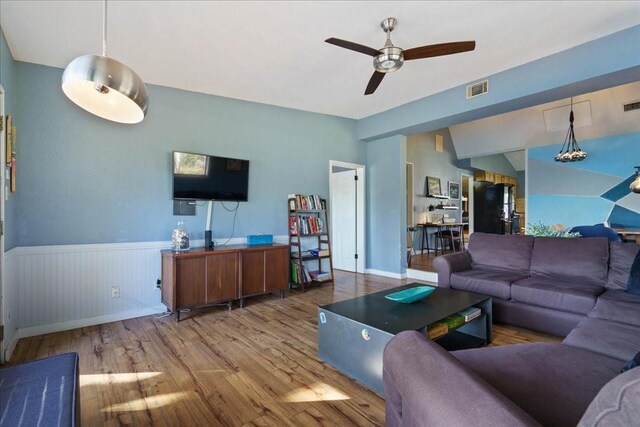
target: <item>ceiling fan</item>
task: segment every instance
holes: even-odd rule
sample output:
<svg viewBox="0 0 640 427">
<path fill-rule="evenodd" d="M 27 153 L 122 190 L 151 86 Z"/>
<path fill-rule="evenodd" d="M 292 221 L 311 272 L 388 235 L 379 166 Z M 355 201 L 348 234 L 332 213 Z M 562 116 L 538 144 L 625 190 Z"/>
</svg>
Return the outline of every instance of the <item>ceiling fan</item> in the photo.
<svg viewBox="0 0 640 427">
<path fill-rule="evenodd" d="M 373 94 L 386 74 L 400 69 L 405 61 L 454 54 L 475 50 L 475 41 L 466 41 L 445 43 L 422 46 L 404 50 L 393 45 L 390 38 L 390 34 L 394 29 L 397 23 L 396 18 L 390 17 L 382 21 L 380 25 L 387 35 L 387 39 L 385 45 L 380 49 L 376 49 L 356 43 L 336 38 L 329 38 L 324 42 L 368 55 L 373 56 L 373 65 L 375 70 L 365 90 L 365 95 Z"/>
</svg>

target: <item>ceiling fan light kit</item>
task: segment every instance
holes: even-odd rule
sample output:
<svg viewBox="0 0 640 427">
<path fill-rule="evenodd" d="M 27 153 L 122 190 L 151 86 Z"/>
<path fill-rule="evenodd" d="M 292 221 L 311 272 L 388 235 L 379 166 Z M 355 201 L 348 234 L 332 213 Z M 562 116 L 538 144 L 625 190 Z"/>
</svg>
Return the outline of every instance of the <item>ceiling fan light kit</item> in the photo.
<svg viewBox="0 0 640 427">
<path fill-rule="evenodd" d="M 380 25 L 387 35 L 387 39 L 384 47 L 379 50 L 380 54 L 374 57 L 373 64 L 376 71 L 383 73 L 393 72 L 401 68 L 404 62 L 403 50 L 400 48 L 393 45 L 390 38 L 390 35 L 398 21 L 394 18 L 390 17 L 382 21 Z"/>
<path fill-rule="evenodd" d="M 69 63 L 62 74 L 62 90 L 69 99 L 83 109 L 99 117 L 116 122 L 132 124 L 141 122 L 146 115 L 148 108 L 148 94 L 146 86 L 140 77 L 132 70 L 120 62 L 106 56 L 106 21 L 107 9 L 105 0 L 103 4 L 103 50 L 102 55 L 84 55 L 76 58 Z"/>
<path fill-rule="evenodd" d="M 475 50 L 475 41 L 456 42 L 422 46 L 406 50 L 393 45 L 391 41 L 390 35 L 397 25 L 397 19 L 390 17 L 383 20 L 380 25 L 388 37 L 385 44 L 381 49 L 376 49 L 345 40 L 334 38 L 328 38 L 325 42 L 374 57 L 373 62 L 374 72 L 365 90 L 365 95 L 369 95 L 375 92 L 377 88 L 386 74 L 400 69 L 403 65 L 405 61 L 446 55 Z"/>
</svg>

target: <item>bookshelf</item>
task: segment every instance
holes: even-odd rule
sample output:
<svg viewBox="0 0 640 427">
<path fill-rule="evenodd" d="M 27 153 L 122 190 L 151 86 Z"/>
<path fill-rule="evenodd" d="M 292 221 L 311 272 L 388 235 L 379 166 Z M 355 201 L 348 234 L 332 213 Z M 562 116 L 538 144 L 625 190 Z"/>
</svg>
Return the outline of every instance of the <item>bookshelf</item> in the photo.
<svg viewBox="0 0 640 427">
<path fill-rule="evenodd" d="M 291 248 L 290 263 L 290 289 L 300 289 L 304 292 L 306 287 L 324 284 L 333 282 L 333 276 L 332 259 L 326 200 L 317 195 L 310 195 L 290 194 L 288 198 L 288 205 L 287 209 L 288 215 L 289 244 Z"/>
</svg>

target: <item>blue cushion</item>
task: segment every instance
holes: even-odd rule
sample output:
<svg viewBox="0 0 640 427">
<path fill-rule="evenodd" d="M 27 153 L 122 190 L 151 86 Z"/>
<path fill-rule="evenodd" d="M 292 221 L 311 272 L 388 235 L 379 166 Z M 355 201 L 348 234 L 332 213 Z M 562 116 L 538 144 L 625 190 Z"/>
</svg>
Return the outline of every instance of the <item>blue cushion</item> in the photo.
<svg viewBox="0 0 640 427">
<path fill-rule="evenodd" d="M 621 239 L 617 232 L 611 228 L 607 227 L 603 225 L 596 225 L 592 226 L 577 226 L 572 228 L 570 232 L 579 232 L 581 237 L 607 237 L 610 242 L 614 242 L 621 241 Z"/>
<path fill-rule="evenodd" d="M 640 366 L 640 352 L 638 352 L 632 359 L 628 361 L 622 369 L 621 372 L 625 372 L 626 371 L 634 368 Z"/>
<path fill-rule="evenodd" d="M 627 286 L 626 292 L 636 295 L 640 295 L 640 250 L 636 255 L 630 271 L 629 280 Z"/>
</svg>

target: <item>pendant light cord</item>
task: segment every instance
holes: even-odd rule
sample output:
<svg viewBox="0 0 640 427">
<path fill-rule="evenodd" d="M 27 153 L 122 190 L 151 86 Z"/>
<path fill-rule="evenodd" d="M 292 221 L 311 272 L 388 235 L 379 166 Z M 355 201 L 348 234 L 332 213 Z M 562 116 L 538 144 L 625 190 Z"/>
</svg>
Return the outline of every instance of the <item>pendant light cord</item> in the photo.
<svg viewBox="0 0 640 427">
<path fill-rule="evenodd" d="M 105 57 L 107 56 L 107 42 L 106 44 L 107 36 L 107 0 L 104 0 L 103 5 L 103 38 L 102 43 L 102 56 Z"/>
</svg>

